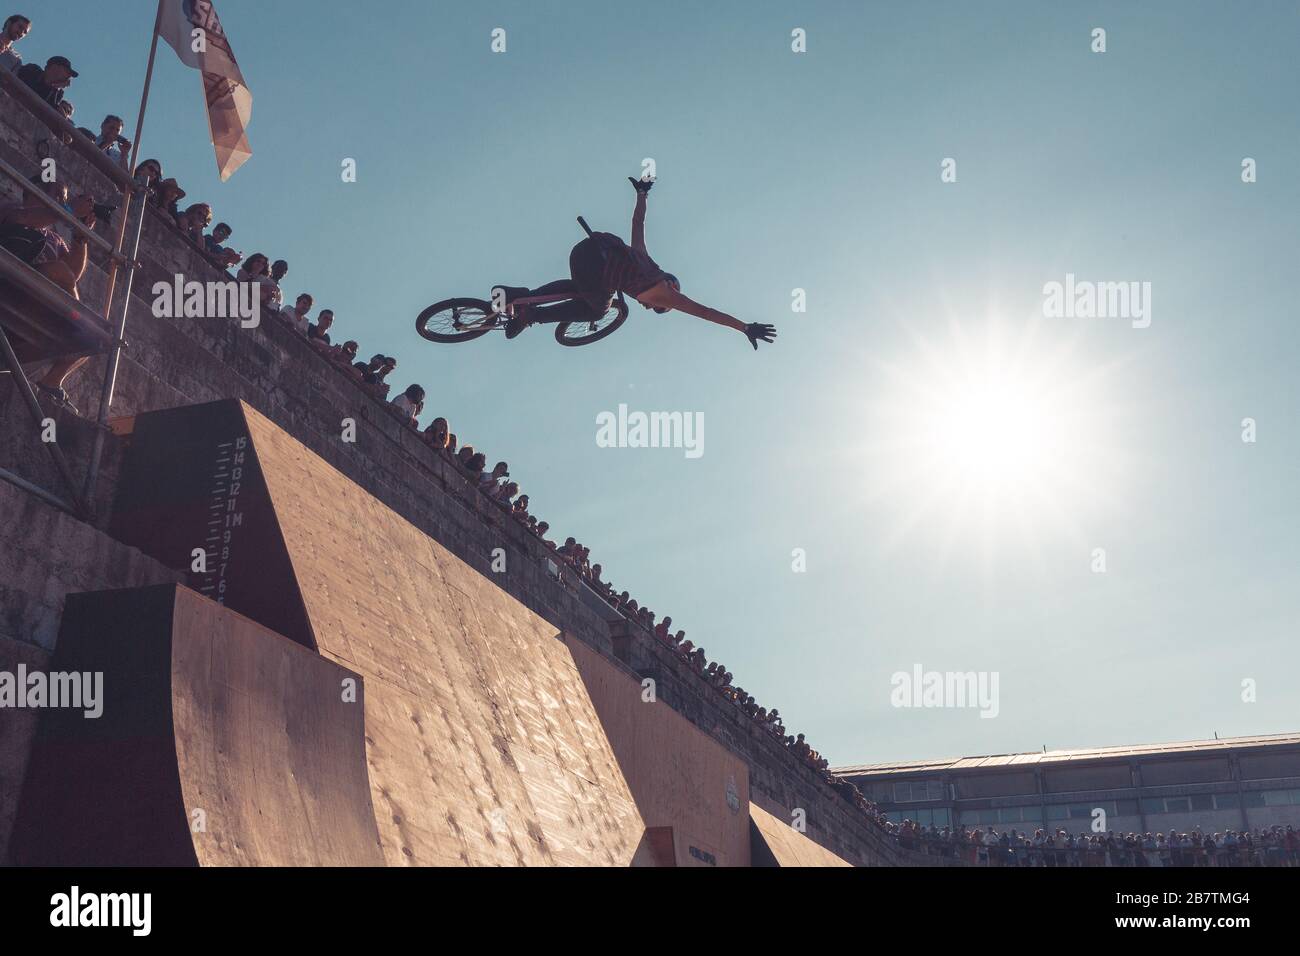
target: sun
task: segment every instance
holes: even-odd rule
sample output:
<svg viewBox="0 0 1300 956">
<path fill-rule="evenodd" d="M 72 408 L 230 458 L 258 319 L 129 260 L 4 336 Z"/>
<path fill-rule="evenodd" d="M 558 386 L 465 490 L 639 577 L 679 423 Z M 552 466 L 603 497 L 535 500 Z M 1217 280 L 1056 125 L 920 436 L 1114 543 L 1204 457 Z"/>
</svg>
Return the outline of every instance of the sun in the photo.
<svg viewBox="0 0 1300 956">
<path fill-rule="evenodd" d="M 1036 549 L 1054 535 L 1086 535 L 1089 521 L 1116 496 L 1126 457 L 1116 438 L 1123 411 L 1116 406 L 1110 376 L 1120 361 L 1088 362 L 1077 339 L 1044 332 L 1032 321 L 1017 329 L 998 317 L 972 322 L 951 321 L 943 338 L 911 336 L 911 348 L 889 360 L 877 360 L 866 400 L 869 422 L 860 452 L 871 501 L 893 517 L 881 539 L 891 548 L 913 541 L 928 549 L 939 538 L 947 549 L 967 544 L 987 553 L 1005 539 L 1018 537 Z"/>
<path fill-rule="evenodd" d="M 949 481 L 972 485 L 987 495 L 1024 491 L 1044 479 L 1064 450 L 1059 442 L 1062 432 L 1056 425 L 1064 420 L 1063 410 L 1052 402 L 1052 394 L 1039 383 L 995 365 L 936 383 L 931 400 L 919 406 L 915 454 L 924 470 Z"/>
</svg>

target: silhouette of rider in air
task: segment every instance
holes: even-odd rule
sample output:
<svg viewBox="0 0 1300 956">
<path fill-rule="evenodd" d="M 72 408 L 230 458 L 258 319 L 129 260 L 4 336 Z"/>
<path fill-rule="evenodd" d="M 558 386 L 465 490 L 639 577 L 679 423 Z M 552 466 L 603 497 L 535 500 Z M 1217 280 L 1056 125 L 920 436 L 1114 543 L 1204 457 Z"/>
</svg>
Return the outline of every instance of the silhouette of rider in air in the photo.
<svg viewBox="0 0 1300 956">
<path fill-rule="evenodd" d="M 575 298 L 551 305 L 518 306 L 506 329 L 507 338 L 513 338 L 533 323 L 595 320 L 603 316 L 613 295 L 619 290 L 658 313 L 676 310 L 743 332 L 755 350 L 759 341 L 772 343 L 777 331 L 769 324 L 747 323 L 694 301 L 681 293 L 678 278 L 661 269 L 647 252 L 644 239 L 644 223 L 648 195 L 654 180 L 628 178 L 638 193 L 632 220 L 632 242 L 630 246 L 614 234 L 597 232 L 577 243 L 570 252 L 571 279 L 552 282 L 530 291 L 528 295 L 574 294 Z"/>
</svg>

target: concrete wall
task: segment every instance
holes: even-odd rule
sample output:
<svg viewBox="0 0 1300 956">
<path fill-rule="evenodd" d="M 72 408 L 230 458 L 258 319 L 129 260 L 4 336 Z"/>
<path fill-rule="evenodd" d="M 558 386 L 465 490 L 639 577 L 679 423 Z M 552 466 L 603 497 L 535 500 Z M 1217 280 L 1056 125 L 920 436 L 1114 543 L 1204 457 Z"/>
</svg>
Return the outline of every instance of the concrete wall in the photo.
<svg viewBox="0 0 1300 956">
<path fill-rule="evenodd" d="M 519 525 L 486 502 L 461 476 L 344 374 L 337 372 L 303 340 L 274 320 L 248 331 L 232 321 L 209 319 L 164 320 L 153 317 L 145 297 L 154 282 L 179 275 L 198 280 L 226 278 L 154 210 L 147 211 L 140 257 L 144 266 L 136 280 L 113 416 L 226 398 L 241 398 L 474 568 L 487 574 L 493 548 L 507 550 L 509 573 L 493 576 L 502 588 L 553 625 L 605 653 L 615 652 L 608 621 L 580 595 L 577 581 L 558 582 L 547 572 L 548 551 Z M 854 810 L 814 773 L 639 629 L 633 628 L 619 643 L 619 655 L 633 669 L 658 681 L 660 698 L 744 758 L 750 767 L 753 799 L 784 820 L 797 807 L 807 812 L 808 835 L 850 862 L 872 865 L 899 861 L 891 840 Z M 37 145 L 44 140 L 73 189 L 87 189 L 103 200 L 112 198 L 112 182 L 51 138 L 45 126 L 0 90 L 0 155 L 26 173 L 37 170 Z M 93 360 L 68 389 L 85 416 L 94 416 L 105 358 Z M 99 305 L 106 283 L 104 271 L 95 263 L 81 283 L 82 301 Z M 51 475 L 38 455 L 26 454 L 19 460 L 0 463 L 25 475 Z M 112 449 L 99 501 L 110 501 L 117 449 Z M 356 443 L 341 442 L 342 420 L 356 419 Z M 4 429 L 29 427 L 9 402 Z M 429 406 L 444 409 L 454 422 L 455 407 L 434 392 Z M 14 599 L 30 606 L 29 582 Z M 106 528 L 108 516 L 101 511 L 94 523 Z M 62 547 L 50 559 L 66 560 Z M 87 580 L 86 589 L 107 585 Z"/>
</svg>

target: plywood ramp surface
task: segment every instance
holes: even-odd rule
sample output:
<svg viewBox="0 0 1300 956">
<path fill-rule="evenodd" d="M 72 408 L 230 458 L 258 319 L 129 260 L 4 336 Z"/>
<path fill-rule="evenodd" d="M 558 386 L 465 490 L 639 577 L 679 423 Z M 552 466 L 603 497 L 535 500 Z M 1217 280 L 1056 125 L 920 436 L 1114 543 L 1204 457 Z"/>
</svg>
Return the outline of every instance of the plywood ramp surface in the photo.
<svg viewBox="0 0 1300 956">
<path fill-rule="evenodd" d="M 851 864 L 801 833 L 785 822 L 756 805 L 750 804 L 750 813 L 755 829 L 755 838 L 765 855 L 770 854 L 769 863 L 784 867 L 847 867 Z"/>
<path fill-rule="evenodd" d="M 750 862 L 748 764 L 665 703 L 651 698 L 636 675 L 573 637 L 565 638 L 647 828 L 671 830 L 676 866 L 748 866 Z"/>
<path fill-rule="evenodd" d="M 251 408 L 244 406 L 248 427 L 319 653 L 363 674 L 366 684 L 366 743 L 375 814 L 386 862 L 391 865 L 628 865 L 641 839 L 645 826 L 570 651 L 549 624 Z"/>
</svg>

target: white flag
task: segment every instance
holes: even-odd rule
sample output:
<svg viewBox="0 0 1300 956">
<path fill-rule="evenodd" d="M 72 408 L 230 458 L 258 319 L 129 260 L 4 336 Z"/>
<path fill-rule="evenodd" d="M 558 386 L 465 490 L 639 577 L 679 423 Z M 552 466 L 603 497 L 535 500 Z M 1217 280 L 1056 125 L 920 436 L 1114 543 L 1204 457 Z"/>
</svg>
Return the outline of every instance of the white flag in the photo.
<svg viewBox="0 0 1300 956">
<path fill-rule="evenodd" d="M 161 0 L 159 35 L 170 45 L 185 64 L 201 71 L 208 113 L 210 132 L 221 180 L 225 180 L 252 155 L 245 130 L 251 118 L 252 96 L 245 83 L 212 3 L 207 0 Z"/>
</svg>

